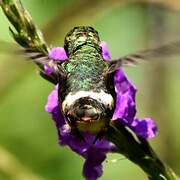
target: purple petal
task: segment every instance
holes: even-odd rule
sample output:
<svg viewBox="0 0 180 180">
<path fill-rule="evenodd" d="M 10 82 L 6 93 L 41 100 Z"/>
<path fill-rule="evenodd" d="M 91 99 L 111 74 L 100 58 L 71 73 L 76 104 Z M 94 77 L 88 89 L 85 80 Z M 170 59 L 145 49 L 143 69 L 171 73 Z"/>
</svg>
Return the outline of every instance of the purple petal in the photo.
<svg viewBox="0 0 180 180">
<path fill-rule="evenodd" d="M 108 46 L 106 42 L 102 42 L 101 41 L 100 46 L 102 49 L 102 55 L 104 60 L 110 60 L 111 59 L 110 54 L 108 48 Z"/>
<path fill-rule="evenodd" d="M 63 47 L 56 47 L 54 48 L 53 48 L 49 51 L 48 56 L 49 58 L 55 60 L 60 61 L 64 61 L 68 59 L 67 55 Z"/>
<path fill-rule="evenodd" d="M 115 72 L 114 78 L 114 82 L 116 95 L 116 105 L 112 120 L 114 120 L 118 119 L 123 124 L 127 126 L 138 136 L 145 138 L 153 138 L 157 133 L 157 127 L 155 123 L 152 119 L 148 118 L 144 118 L 143 120 L 139 120 L 135 118 L 136 112 L 136 106 L 135 101 L 136 89 L 132 84 L 126 77 L 124 73 L 121 69 L 120 69 Z"/>
<path fill-rule="evenodd" d="M 49 94 L 47 102 L 45 106 L 45 111 L 51 113 L 52 113 L 54 109 L 58 106 L 58 85 L 56 85 L 53 91 L 52 90 L 50 94 Z"/>
<path fill-rule="evenodd" d="M 93 148 L 89 148 L 87 152 L 87 156 L 86 160 L 84 164 L 83 170 L 83 174 L 86 178 L 88 180 L 95 180 L 102 175 L 103 171 L 102 170 L 102 163 L 105 159 L 106 157 L 105 153 L 104 153 L 97 149 Z"/>
<path fill-rule="evenodd" d="M 135 99 L 136 89 L 126 77 L 124 73 L 121 69 L 120 69 L 116 71 L 114 77 L 114 83 L 116 95 L 116 103 L 115 110 L 113 115 L 112 120 L 120 119 L 124 119 L 129 123 L 131 123 L 134 119 L 135 113 L 136 115 L 136 110 Z"/>
<path fill-rule="evenodd" d="M 135 100 L 135 96 L 136 92 L 137 91 L 135 86 L 129 81 L 125 75 L 125 74 L 122 69 L 120 69 L 116 71 L 114 77 L 114 84 L 116 93 L 120 95 L 125 94 L 127 91 L 129 94 L 133 99 L 134 100 Z"/>
<path fill-rule="evenodd" d="M 157 127 L 154 121 L 150 118 L 145 118 L 141 120 L 135 119 L 131 125 L 131 127 L 130 127 L 137 135 L 142 137 L 145 138 L 152 138 L 156 136 L 157 132 Z"/>
<path fill-rule="evenodd" d="M 44 71 L 46 75 L 49 75 L 53 72 L 53 68 L 49 67 L 48 65 L 44 65 Z"/>
<path fill-rule="evenodd" d="M 102 165 L 101 165 L 104 160 L 106 156 L 106 153 L 116 151 L 116 147 L 111 143 L 106 140 L 102 139 L 103 140 L 97 140 L 95 144 L 93 143 L 95 138 L 95 136 L 89 133 L 82 132 L 81 134 L 85 140 L 85 142 L 75 136 L 71 133 L 71 129 L 67 123 L 61 111 L 60 103 L 59 105 L 58 102 L 58 86 L 55 86 L 54 90 L 52 91 L 48 97 L 48 100 L 45 109 L 47 112 L 51 113 L 53 119 L 56 125 L 58 133 L 59 141 L 60 145 L 67 145 L 75 152 L 82 156 L 86 159 L 84 164 L 83 173 L 87 180 L 95 180 L 100 176 L 102 175 Z"/>
</svg>

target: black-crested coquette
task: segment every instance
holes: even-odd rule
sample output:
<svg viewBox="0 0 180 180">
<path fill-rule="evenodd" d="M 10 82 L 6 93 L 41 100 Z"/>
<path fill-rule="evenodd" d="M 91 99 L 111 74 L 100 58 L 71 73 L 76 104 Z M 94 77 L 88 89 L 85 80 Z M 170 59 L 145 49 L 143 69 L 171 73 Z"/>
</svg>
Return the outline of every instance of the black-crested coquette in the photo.
<svg viewBox="0 0 180 180">
<path fill-rule="evenodd" d="M 156 134 L 157 128 L 153 120 L 149 118 L 144 118 L 140 120 L 136 117 L 136 108 L 135 99 L 136 89 L 132 83 L 128 80 L 121 67 L 136 64 L 144 59 L 156 59 L 163 55 L 163 50 L 171 49 L 175 47 L 179 47 L 179 42 L 174 43 L 175 46 L 168 45 L 160 47 L 156 49 L 147 50 L 120 58 L 116 60 L 111 60 L 107 46 L 104 42 L 101 42 L 98 33 L 93 27 L 87 26 L 81 26 L 72 28 L 66 36 L 63 47 L 49 48 L 44 39 L 41 32 L 34 24 L 29 14 L 23 7 L 19 0 L 1 0 L 0 4 L 6 16 L 14 27 L 14 30 L 10 29 L 12 36 L 17 43 L 24 48 L 24 51 L 28 58 L 33 60 L 34 63 L 37 64 L 40 70 L 40 75 L 47 80 L 55 85 L 55 87 L 48 97 L 48 101 L 45 108 L 47 112 L 51 113 L 52 117 L 55 122 L 57 128 L 60 144 L 69 146 L 74 151 L 81 155 L 86 159 L 83 170 L 83 173 L 86 179 L 93 180 L 102 175 L 102 163 L 106 157 L 106 153 L 116 151 L 116 146 L 103 138 L 103 134 L 111 121 L 119 121 L 122 125 L 127 127 L 138 136 L 144 138 L 153 138 Z M 167 51 L 165 56 L 170 55 L 173 51 Z"/>
</svg>

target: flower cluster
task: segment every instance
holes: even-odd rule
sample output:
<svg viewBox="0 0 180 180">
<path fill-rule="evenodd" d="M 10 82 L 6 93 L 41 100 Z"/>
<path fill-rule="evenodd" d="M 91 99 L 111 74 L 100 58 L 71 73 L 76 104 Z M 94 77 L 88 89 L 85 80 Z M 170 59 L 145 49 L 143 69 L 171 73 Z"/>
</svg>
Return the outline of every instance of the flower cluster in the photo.
<svg viewBox="0 0 180 180">
<path fill-rule="evenodd" d="M 85 158 L 85 161 L 83 169 L 83 174 L 87 180 L 95 180 L 102 175 L 102 163 L 105 159 L 108 152 L 115 152 L 116 148 L 113 144 L 104 139 L 98 140 L 94 143 L 94 135 L 86 132 L 81 133 L 85 141 L 83 141 L 76 137 L 72 135 L 71 130 L 65 119 L 65 118 L 61 111 L 61 105 L 58 100 L 58 84 L 48 97 L 47 103 L 44 109 L 51 114 L 57 128 L 59 139 L 59 143 L 62 145 L 68 145 L 72 150 L 80 155 Z M 153 120 L 149 118 L 139 119 L 135 118 L 136 112 L 136 106 L 135 101 L 136 89 L 133 84 L 129 81 L 122 70 L 123 69 L 118 69 L 114 75 L 114 84 L 116 95 L 116 104 L 114 113 L 111 121 L 120 121 L 123 125 L 128 127 L 138 136 L 145 138 L 151 138 L 155 136 L 157 132 L 157 127 Z M 49 58 L 57 60 L 64 60 L 68 59 L 63 48 L 53 48 L 49 53 Z M 104 60 L 110 60 L 110 55 L 105 42 L 100 45 L 102 49 L 102 55 Z"/>
</svg>

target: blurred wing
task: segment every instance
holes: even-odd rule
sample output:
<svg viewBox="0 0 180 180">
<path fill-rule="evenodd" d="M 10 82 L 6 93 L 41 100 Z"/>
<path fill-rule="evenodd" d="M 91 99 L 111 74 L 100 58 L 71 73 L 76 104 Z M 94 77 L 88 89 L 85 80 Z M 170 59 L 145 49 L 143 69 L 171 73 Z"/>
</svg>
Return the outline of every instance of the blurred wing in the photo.
<svg viewBox="0 0 180 180">
<path fill-rule="evenodd" d="M 142 51 L 132 54 L 125 56 L 116 60 L 114 60 L 110 61 L 109 70 L 108 68 L 108 73 L 114 72 L 116 70 L 121 67 L 126 66 L 133 66 L 146 61 L 150 61 L 148 62 L 167 59 L 171 56 L 180 55 L 180 41 L 176 41 L 178 42 L 175 42 L 165 45 L 155 48 Z"/>
<path fill-rule="evenodd" d="M 41 72 L 41 76 L 43 73 L 43 77 L 46 78 L 46 74 L 44 71 L 44 65 L 47 65 L 54 69 L 54 73 L 48 77 L 49 82 L 51 78 L 51 82 L 56 83 L 57 79 L 58 68 L 58 64 L 54 62 L 48 58 L 48 47 L 44 40 L 43 36 L 41 32 L 36 26 L 33 22 L 31 17 L 27 11 L 22 5 L 20 1 L 18 0 L 0 0 L 0 4 L 5 14 L 11 23 L 14 27 L 14 29 L 10 28 L 10 31 L 15 41 L 24 48 L 23 51 L 27 56 L 29 58 L 35 63 L 39 66 Z"/>
</svg>

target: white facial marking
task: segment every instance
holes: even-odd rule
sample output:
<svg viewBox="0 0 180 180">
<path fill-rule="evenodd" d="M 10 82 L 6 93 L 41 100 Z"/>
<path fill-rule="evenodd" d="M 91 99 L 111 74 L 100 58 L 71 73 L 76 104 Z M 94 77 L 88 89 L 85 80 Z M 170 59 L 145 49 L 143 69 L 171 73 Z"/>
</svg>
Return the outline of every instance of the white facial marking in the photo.
<svg viewBox="0 0 180 180">
<path fill-rule="evenodd" d="M 65 99 L 62 104 L 62 109 L 65 113 L 65 108 L 67 108 L 67 109 L 72 105 L 76 102 L 75 101 L 81 98 L 85 97 L 89 97 L 98 101 L 106 106 L 109 106 L 110 109 L 112 109 L 114 102 L 112 95 L 104 92 L 102 89 L 100 92 L 86 91 L 79 91 L 75 93 L 69 93 L 65 98 Z"/>
</svg>

